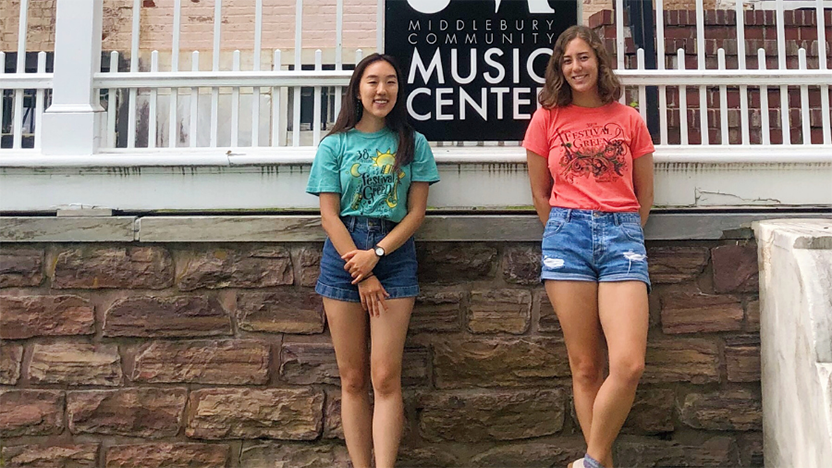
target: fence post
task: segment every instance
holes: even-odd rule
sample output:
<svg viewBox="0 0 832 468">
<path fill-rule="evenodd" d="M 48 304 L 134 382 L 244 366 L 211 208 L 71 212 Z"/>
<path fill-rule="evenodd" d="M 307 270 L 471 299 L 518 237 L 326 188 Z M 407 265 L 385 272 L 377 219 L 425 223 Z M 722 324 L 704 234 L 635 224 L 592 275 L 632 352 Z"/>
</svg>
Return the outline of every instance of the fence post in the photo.
<svg viewBox="0 0 832 468">
<path fill-rule="evenodd" d="M 96 153 L 100 144 L 101 132 L 101 121 L 105 113 L 99 102 L 99 91 L 93 87 L 94 74 L 100 71 L 103 5 L 103 0 L 57 0 L 52 104 L 43 114 L 42 153 L 52 155 L 86 155 Z"/>
</svg>

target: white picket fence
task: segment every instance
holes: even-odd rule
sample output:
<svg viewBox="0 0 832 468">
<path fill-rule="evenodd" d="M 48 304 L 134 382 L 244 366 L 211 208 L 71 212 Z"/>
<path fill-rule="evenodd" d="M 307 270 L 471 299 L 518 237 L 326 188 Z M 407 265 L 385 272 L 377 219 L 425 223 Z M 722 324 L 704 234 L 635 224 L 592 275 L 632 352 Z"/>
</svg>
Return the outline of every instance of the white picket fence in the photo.
<svg viewBox="0 0 832 468">
<path fill-rule="evenodd" d="M 223 0 L 214 2 L 212 69 L 199 69 L 199 51 L 190 52 L 191 70 L 180 70 L 181 0 L 174 0 L 170 61 L 160 65 L 158 51 L 151 52 L 149 70 L 140 70 L 140 49 L 142 0 L 134 0 L 131 50 L 110 53 L 108 71 L 92 73 L 82 67 L 59 69 L 57 74 L 46 72 L 46 54 L 40 51 L 35 72 L 25 72 L 26 37 L 29 0 L 20 1 L 16 72 L 4 74 L 0 67 L 0 89 L 11 92 L 11 118 L 7 118 L 7 150 L 40 152 L 46 139 L 66 136 L 43 128 L 43 111 L 49 108 L 53 88 L 61 89 L 56 80 L 91 85 L 92 91 L 82 89 L 60 101 L 62 105 L 95 105 L 99 102 L 85 102 L 87 95 L 106 106 L 106 116 L 96 131 L 101 141 L 81 146 L 103 152 L 123 152 L 218 148 L 297 146 L 314 145 L 320 138 L 323 124 L 338 112 L 342 87 L 347 83 L 350 73 L 343 64 L 361 59 L 362 49 L 345 50 L 342 44 L 344 0 L 337 0 L 333 45 L 334 69 L 324 70 L 320 49 L 314 53 L 314 63 L 304 63 L 303 24 L 304 0 L 295 1 L 293 59 L 286 64 L 280 49 L 271 51 L 272 63 L 261 63 L 262 45 L 263 0 L 252 0 L 255 10 L 250 69 L 241 70 L 241 51 L 234 51 L 231 70 L 220 68 Z M 829 91 L 832 75 L 827 59 L 827 40 L 824 9 L 832 8 L 832 1 L 813 1 L 817 22 L 817 67 L 807 67 L 806 50 L 800 48 L 798 68 L 787 68 L 784 12 L 788 1 L 774 0 L 777 37 L 777 68 L 765 69 L 766 51 L 759 49 L 757 70 L 746 67 L 744 3 L 736 2 L 737 68 L 726 69 L 725 50 L 719 49 L 717 68 L 706 68 L 705 28 L 703 0 L 696 0 L 696 69 L 685 69 L 685 52 L 679 49 L 676 69 L 667 68 L 665 60 L 659 59 L 655 70 L 645 70 L 643 50 L 639 50 L 636 68 L 625 69 L 624 0 L 615 0 L 616 55 L 619 72 L 626 89 L 635 89 L 640 111 L 646 115 L 646 86 L 659 86 L 660 148 L 673 148 L 681 155 L 692 149 L 691 158 L 706 157 L 717 146 L 755 154 L 775 149 L 778 155 L 791 155 L 793 147 L 812 150 L 822 161 L 832 157 L 832 125 L 830 121 Z M 81 63 L 96 62 L 101 53 L 73 35 L 74 30 L 92 28 L 101 18 L 102 0 L 58 0 L 56 49 L 78 54 Z M 739 88 L 740 141 L 730 142 L 728 92 Z M 822 137 L 812 142 L 809 90 L 820 95 Z M 664 0 L 655 0 L 658 57 L 665 57 Z M 311 128 L 302 130 L 302 88 L 313 88 Z M 749 137 L 755 126 L 748 100 L 750 90 L 759 90 L 759 143 Z M 670 126 L 667 90 L 675 88 L 678 94 L 678 125 Z M 384 0 L 377 0 L 376 44 L 367 44 L 367 49 L 381 49 Z M 709 119 L 707 92 L 715 89 L 719 92 L 718 123 Z M 770 110 L 779 110 L 780 141 L 772 146 Z M 81 17 L 91 23 L 62 26 L 62 22 L 78 21 L 78 16 L 62 18 L 63 8 L 82 9 Z M 800 105 L 796 117 L 789 112 L 789 90 L 799 89 Z M 687 106 L 687 87 L 700 91 L 698 109 Z M 323 92 L 331 97 L 326 118 L 321 118 Z M 780 103 L 768 102 L 768 88 L 779 89 Z M 77 62 L 76 58 L 55 56 L 56 66 Z M 793 142 L 787 129 L 799 126 L 801 138 Z M 694 126 L 700 128 L 698 141 L 692 144 L 688 134 Z M 708 127 L 719 127 L 719 141 L 709 139 Z M 46 146 L 66 148 L 75 144 L 72 140 Z M 699 122 L 690 122 L 690 110 L 698 110 Z M 119 70 L 119 61 L 128 58 L 127 70 Z M 0 98 L 0 116 L 6 100 Z M 0 52 L 0 63 L 5 63 L 4 53 Z M 62 49 L 62 41 L 73 43 Z"/>
</svg>

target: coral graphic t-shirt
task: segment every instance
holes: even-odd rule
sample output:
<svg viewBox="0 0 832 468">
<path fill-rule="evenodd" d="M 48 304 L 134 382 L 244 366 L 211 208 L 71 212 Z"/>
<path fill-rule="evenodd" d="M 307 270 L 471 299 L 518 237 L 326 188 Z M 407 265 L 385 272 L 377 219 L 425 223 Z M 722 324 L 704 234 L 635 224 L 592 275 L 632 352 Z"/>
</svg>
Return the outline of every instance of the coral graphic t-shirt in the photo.
<svg viewBox="0 0 832 468">
<path fill-rule="evenodd" d="M 547 109 L 541 107 L 534 113 L 522 145 L 530 151 L 548 159 L 548 167 L 554 182 L 549 205 L 556 207 L 613 212 L 637 211 L 640 207 L 633 188 L 633 160 L 655 151 L 648 129 L 644 121 L 635 109 L 617 102 L 613 102 L 597 108 L 588 108 L 572 105 Z"/>
</svg>

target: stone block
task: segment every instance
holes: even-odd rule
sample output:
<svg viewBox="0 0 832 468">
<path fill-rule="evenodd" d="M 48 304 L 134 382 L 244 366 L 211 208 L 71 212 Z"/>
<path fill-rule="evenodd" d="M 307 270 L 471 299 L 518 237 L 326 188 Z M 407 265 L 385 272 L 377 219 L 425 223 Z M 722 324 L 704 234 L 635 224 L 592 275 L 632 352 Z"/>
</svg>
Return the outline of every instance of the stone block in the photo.
<svg viewBox="0 0 832 468">
<path fill-rule="evenodd" d="M 297 260 L 299 271 L 299 276 L 298 281 L 300 286 L 309 287 L 315 287 L 320 271 L 320 261 L 322 257 L 322 246 L 317 246 L 313 247 L 304 247 L 299 251 Z"/>
<path fill-rule="evenodd" d="M 503 274 L 506 281 L 510 283 L 525 285 L 540 285 L 541 257 L 540 246 L 527 246 L 525 247 L 513 247 L 506 250 L 503 261 Z"/>
<path fill-rule="evenodd" d="M 220 248 L 202 252 L 191 252 L 184 254 L 182 272 L 177 279 L 177 285 L 180 290 L 187 291 L 203 288 L 213 289 L 224 288 L 261 288 L 292 284 L 294 279 L 290 252 L 284 247 L 263 247 L 249 250 L 244 248 Z"/>
<path fill-rule="evenodd" d="M 746 389 L 735 389 L 706 393 L 689 393 L 680 404 L 679 412 L 681 421 L 686 425 L 696 429 L 716 431 L 760 431 L 762 427 L 762 406 L 760 392 Z"/>
<path fill-rule="evenodd" d="M 724 245 L 711 249 L 711 254 L 713 261 L 713 276 L 714 290 L 718 293 L 756 293 L 759 289 L 757 250 L 756 245 Z"/>
<path fill-rule="evenodd" d="M 532 295 L 528 290 L 504 289 L 500 290 L 480 291 L 472 291 L 467 321 L 467 329 L 473 333 L 493 333 L 504 332 L 514 334 L 523 334 L 528 330 L 531 318 L 531 307 Z"/>
<path fill-rule="evenodd" d="M 85 246 L 84 247 L 67 249 L 58 253 L 52 286 L 58 289 L 95 289 L 108 288 L 131 289 L 165 289 L 173 284 L 174 268 L 170 253 L 162 247 L 111 247 Z"/>
<path fill-rule="evenodd" d="M 498 258 L 498 252 L 496 248 L 480 243 L 422 243 L 417 245 L 417 256 L 419 263 L 419 277 L 420 283 L 467 283 L 473 281 L 493 279 L 495 275 L 495 268 Z"/>
<path fill-rule="evenodd" d="M 0 288 L 13 287 L 33 287 L 41 284 L 44 277 L 43 271 L 44 251 L 41 249 L 10 247 L 5 247 L 0 250 Z"/>
<path fill-rule="evenodd" d="M 746 326 L 748 331 L 755 332 L 759 332 L 760 328 L 760 301 L 757 299 L 750 301 L 746 304 L 745 313 Z"/>
<path fill-rule="evenodd" d="M 94 434 L 117 435 L 130 437 L 151 438 L 173 437 L 178 434 L 187 397 L 187 390 L 183 388 L 128 388 L 116 390 L 96 390 L 67 392 L 67 419 L 71 434 Z"/>
<path fill-rule="evenodd" d="M 78 296 L 66 295 L 56 296 L 0 296 L 0 339 L 24 339 L 39 336 L 53 336 L 86 335 L 93 334 L 95 321 L 93 305 L 87 300 Z"/>
<path fill-rule="evenodd" d="M 583 440 L 573 437 L 560 437 L 549 442 L 514 443 L 495 446 L 473 456 L 467 466 L 487 468 L 526 467 L 564 467 L 584 455 L 586 450 Z"/>
<path fill-rule="evenodd" d="M 565 412 L 566 394 L 562 389 L 535 391 L 502 391 L 469 393 L 432 392 L 423 395 L 418 399 L 419 415 L 419 427 L 422 437 L 431 442 L 444 442 L 448 441 L 470 443 L 528 439 L 556 434 L 562 430 Z"/>
<path fill-rule="evenodd" d="M 538 323 L 538 331 L 544 333 L 561 333 L 561 327 L 553 306 L 545 290 L 540 293 L 540 305 Z"/>
<path fill-rule="evenodd" d="M 340 385 L 340 377 L 336 361 L 334 349 L 331 343 L 283 343 L 280 355 L 280 376 L 283 381 L 293 384 L 303 385 L 314 384 L 321 384 Z"/>
<path fill-rule="evenodd" d="M 673 418 L 675 403 L 675 394 L 672 389 L 656 388 L 642 386 L 638 389 L 634 403 L 622 430 L 623 433 L 654 434 L 673 432 L 675 428 Z"/>
<path fill-rule="evenodd" d="M 716 436 L 708 439 L 702 443 L 686 444 L 679 442 L 650 439 L 623 438 L 616 445 L 614 452 L 617 466 L 654 468 L 675 467 L 716 467 L 739 466 L 736 442 L 732 437 L 722 436 Z"/>
<path fill-rule="evenodd" d="M 107 310 L 103 328 L 104 336 L 113 337 L 129 336 L 138 337 L 190 337 L 228 335 L 232 334 L 231 318 L 216 299 L 196 296 L 153 297 L 148 296 L 122 299 L 117 301 Z"/>
<path fill-rule="evenodd" d="M 119 386 L 122 382 L 121 358 L 118 351 L 118 346 L 114 344 L 101 344 L 73 343 L 61 342 L 63 343 L 45 344 L 35 343 L 32 348 L 32 357 L 28 367 L 29 380 L 34 384 L 58 384 L 74 386 L 81 385 L 110 386 Z"/>
<path fill-rule="evenodd" d="M 345 446 L 329 443 L 312 444 L 257 441 L 244 443 L 240 458 L 241 466 L 249 468 L 350 468 L 349 456 Z"/>
<path fill-rule="evenodd" d="M 187 414 L 186 435 L 191 438 L 217 440 L 224 439 L 257 439 L 314 440 L 320 435 L 322 427 L 324 392 L 310 389 L 274 389 L 214 388 L 191 391 Z"/>
<path fill-rule="evenodd" d="M 741 460 L 741 466 L 754 467 L 762 468 L 764 465 L 764 457 L 763 436 L 763 432 L 747 432 L 737 436 L 737 442 L 739 447 Z"/>
<path fill-rule="evenodd" d="M 47 467 L 64 468 L 98 468 L 98 444 L 78 444 L 76 445 L 57 445 L 53 446 L 33 445 L 5 446 L 0 451 L 0 466 L 23 468 L 43 468 Z"/>
<path fill-rule="evenodd" d="M 708 262 L 709 256 L 709 251 L 707 247 L 669 246 L 655 247 L 651 246 L 648 250 L 648 265 L 651 282 L 657 284 L 680 283 L 693 280 L 703 272 Z"/>
<path fill-rule="evenodd" d="M 237 309 L 236 314 L 239 328 L 248 331 L 274 333 L 314 334 L 323 333 L 325 321 L 322 301 L 320 296 L 310 289 L 299 289 L 287 286 L 276 291 L 264 292 L 237 292 Z"/>
<path fill-rule="evenodd" d="M 641 382 L 648 383 L 689 382 L 697 385 L 712 382 L 718 382 L 720 374 L 719 347 L 715 341 L 690 338 L 692 339 L 678 339 L 648 340 L 645 369 Z"/>
<path fill-rule="evenodd" d="M 397 459 L 399 465 L 409 468 L 449 468 L 461 466 L 459 458 L 443 447 L 427 446 L 429 447 L 401 447 Z"/>
<path fill-rule="evenodd" d="M 316 384 L 323 384 L 340 385 L 340 377 L 333 347 L 331 343 L 298 343 L 290 342 L 282 344 L 280 363 L 280 373 L 281 379 L 288 383 L 301 385 Z M 428 375 L 427 365 L 428 353 L 425 348 L 405 347 L 402 366 L 402 386 L 422 385 L 427 383 Z"/>
<path fill-rule="evenodd" d="M 562 341 L 554 338 L 528 337 L 529 338 L 469 340 L 457 338 L 433 342 L 433 371 L 437 388 L 550 386 L 571 375 L 565 347 Z"/>
<path fill-rule="evenodd" d="M 423 288 L 421 294 L 417 297 L 416 302 L 409 326 L 409 332 L 413 333 L 430 332 L 455 332 L 461 330 L 462 302 L 465 293 L 457 290 L 445 289 L 435 289 Z"/>
<path fill-rule="evenodd" d="M 146 344 L 140 350 L 135 359 L 135 363 L 131 377 L 133 381 L 149 383 L 189 383 L 239 385 L 261 385 L 268 382 L 270 349 L 268 344 L 252 340 L 196 340 L 192 341 L 158 341 Z"/>
<path fill-rule="evenodd" d="M 211 468 L 228 466 L 230 458 L 230 446 L 221 444 L 183 443 L 141 444 L 117 445 L 107 448 L 105 462 L 105 468 Z"/>
<path fill-rule="evenodd" d="M 666 334 L 701 333 L 728 331 L 737 331 L 742 329 L 743 318 L 744 314 L 741 299 L 735 296 L 723 295 L 710 295 L 679 291 L 670 289 L 663 292 L 661 296 L 661 315 L 662 331 Z"/>
<path fill-rule="evenodd" d="M 729 337 L 725 339 L 726 345 L 724 350 L 727 370 L 727 378 L 729 382 L 758 382 L 761 378 L 761 351 L 759 335 L 746 335 L 748 336 Z"/>
<path fill-rule="evenodd" d="M 340 391 L 326 391 L 326 403 L 324 408 L 323 435 L 323 439 L 344 439 L 341 414 L 341 396 Z"/>
<path fill-rule="evenodd" d="M 0 389 L 0 439 L 24 436 L 38 436 L 60 434 L 64 428 L 64 420 L 63 416 L 65 399 L 64 392 L 52 390 L 11 389 L 7 390 Z"/>
<path fill-rule="evenodd" d="M 0 385 L 15 385 L 20 377 L 20 371 L 23 352 L 23 347 L 15 344 L 0 344 Z"/>
</svg>

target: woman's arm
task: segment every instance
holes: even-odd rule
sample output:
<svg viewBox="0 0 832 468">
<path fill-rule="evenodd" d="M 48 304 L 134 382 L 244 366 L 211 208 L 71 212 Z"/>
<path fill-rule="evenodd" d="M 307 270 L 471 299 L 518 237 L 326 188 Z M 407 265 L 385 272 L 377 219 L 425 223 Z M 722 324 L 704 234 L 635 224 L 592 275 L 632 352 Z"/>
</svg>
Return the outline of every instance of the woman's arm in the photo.
<svg viewBox="0 0 832 468">
<path fill-rule="evenodd" d="M 412 182 L 408 192 L 407 203 L 408 212 L 400 223 L 392 230 L 378 243 L 388 254 L 394 251 L 403 245 L 418 229 L 421 225 L 426 215 L 427 200 L 429 191 L 429 183 L 425 182 Z"/>
<path fill-rule="evenodd" d="M 540 219 L 541 223 L 545 226 L 548 221 L 549 215 L 551 208 L 549 201 L 552 189 L 553 181 L 548 168 L 548 159 L 537 154 L 527 149 L 527 164 L 532 196 L 534 207 Z"/>
<path fill-rule="evenodd" d="M 639 212 L 642 227 L 646 224 L 654 199 L 654 194 L 653 181 L 654 177 L 653 154 L 649 153 L 634 160 L 633 165 L 633 182 L 635 194 L 640 205 Z"/>
<path fill-rule="evenodd" d="M 347 262 L 345 267 L 351 274 L 354 279 L 352 284 L 358 284 L 362 307 L 373 316 L 379 316 L 382 311 L 386 310 L 386 304 L 385 300 L 389 295 L 375 276 L 366 277 L 380 260 L 372 250 L 354 250 L 342 256 Z M 413 182 L 408 192 L 408 210 L 401 222 L 378 243 L 388 254 L 402 246 L 418 229 L 425 217 L 429 187 L 429 182 Z"/>
<path fill-rule="evenodd" d="M 408 208 L 407 213 L 400 223 L 385 236 L 378 244 L 384 249 L 386 254 L 390 254 L 401 246 L 413 235 L 423 222 L 426 210 L 429 187 L 429 182 L 412 182 L 408 192 L 407 202 Z M 359 282 L 364 277 L 369 274 L 378 262 L 378 258 L 372 250 L 352 250 L 341 257 L 347 260 L 347 267 L 354 279 L 354 283 Z"/>
<path fill-rule="evenodd" d="M 323 228 L 339 254 L 343 255 L 356 249 L 356 247 L 349 232 L 343 223 L 340 218 L 340 194 L 327 192 L 319 194 L 321 218 L 321 223 Z"/>
</svg>

